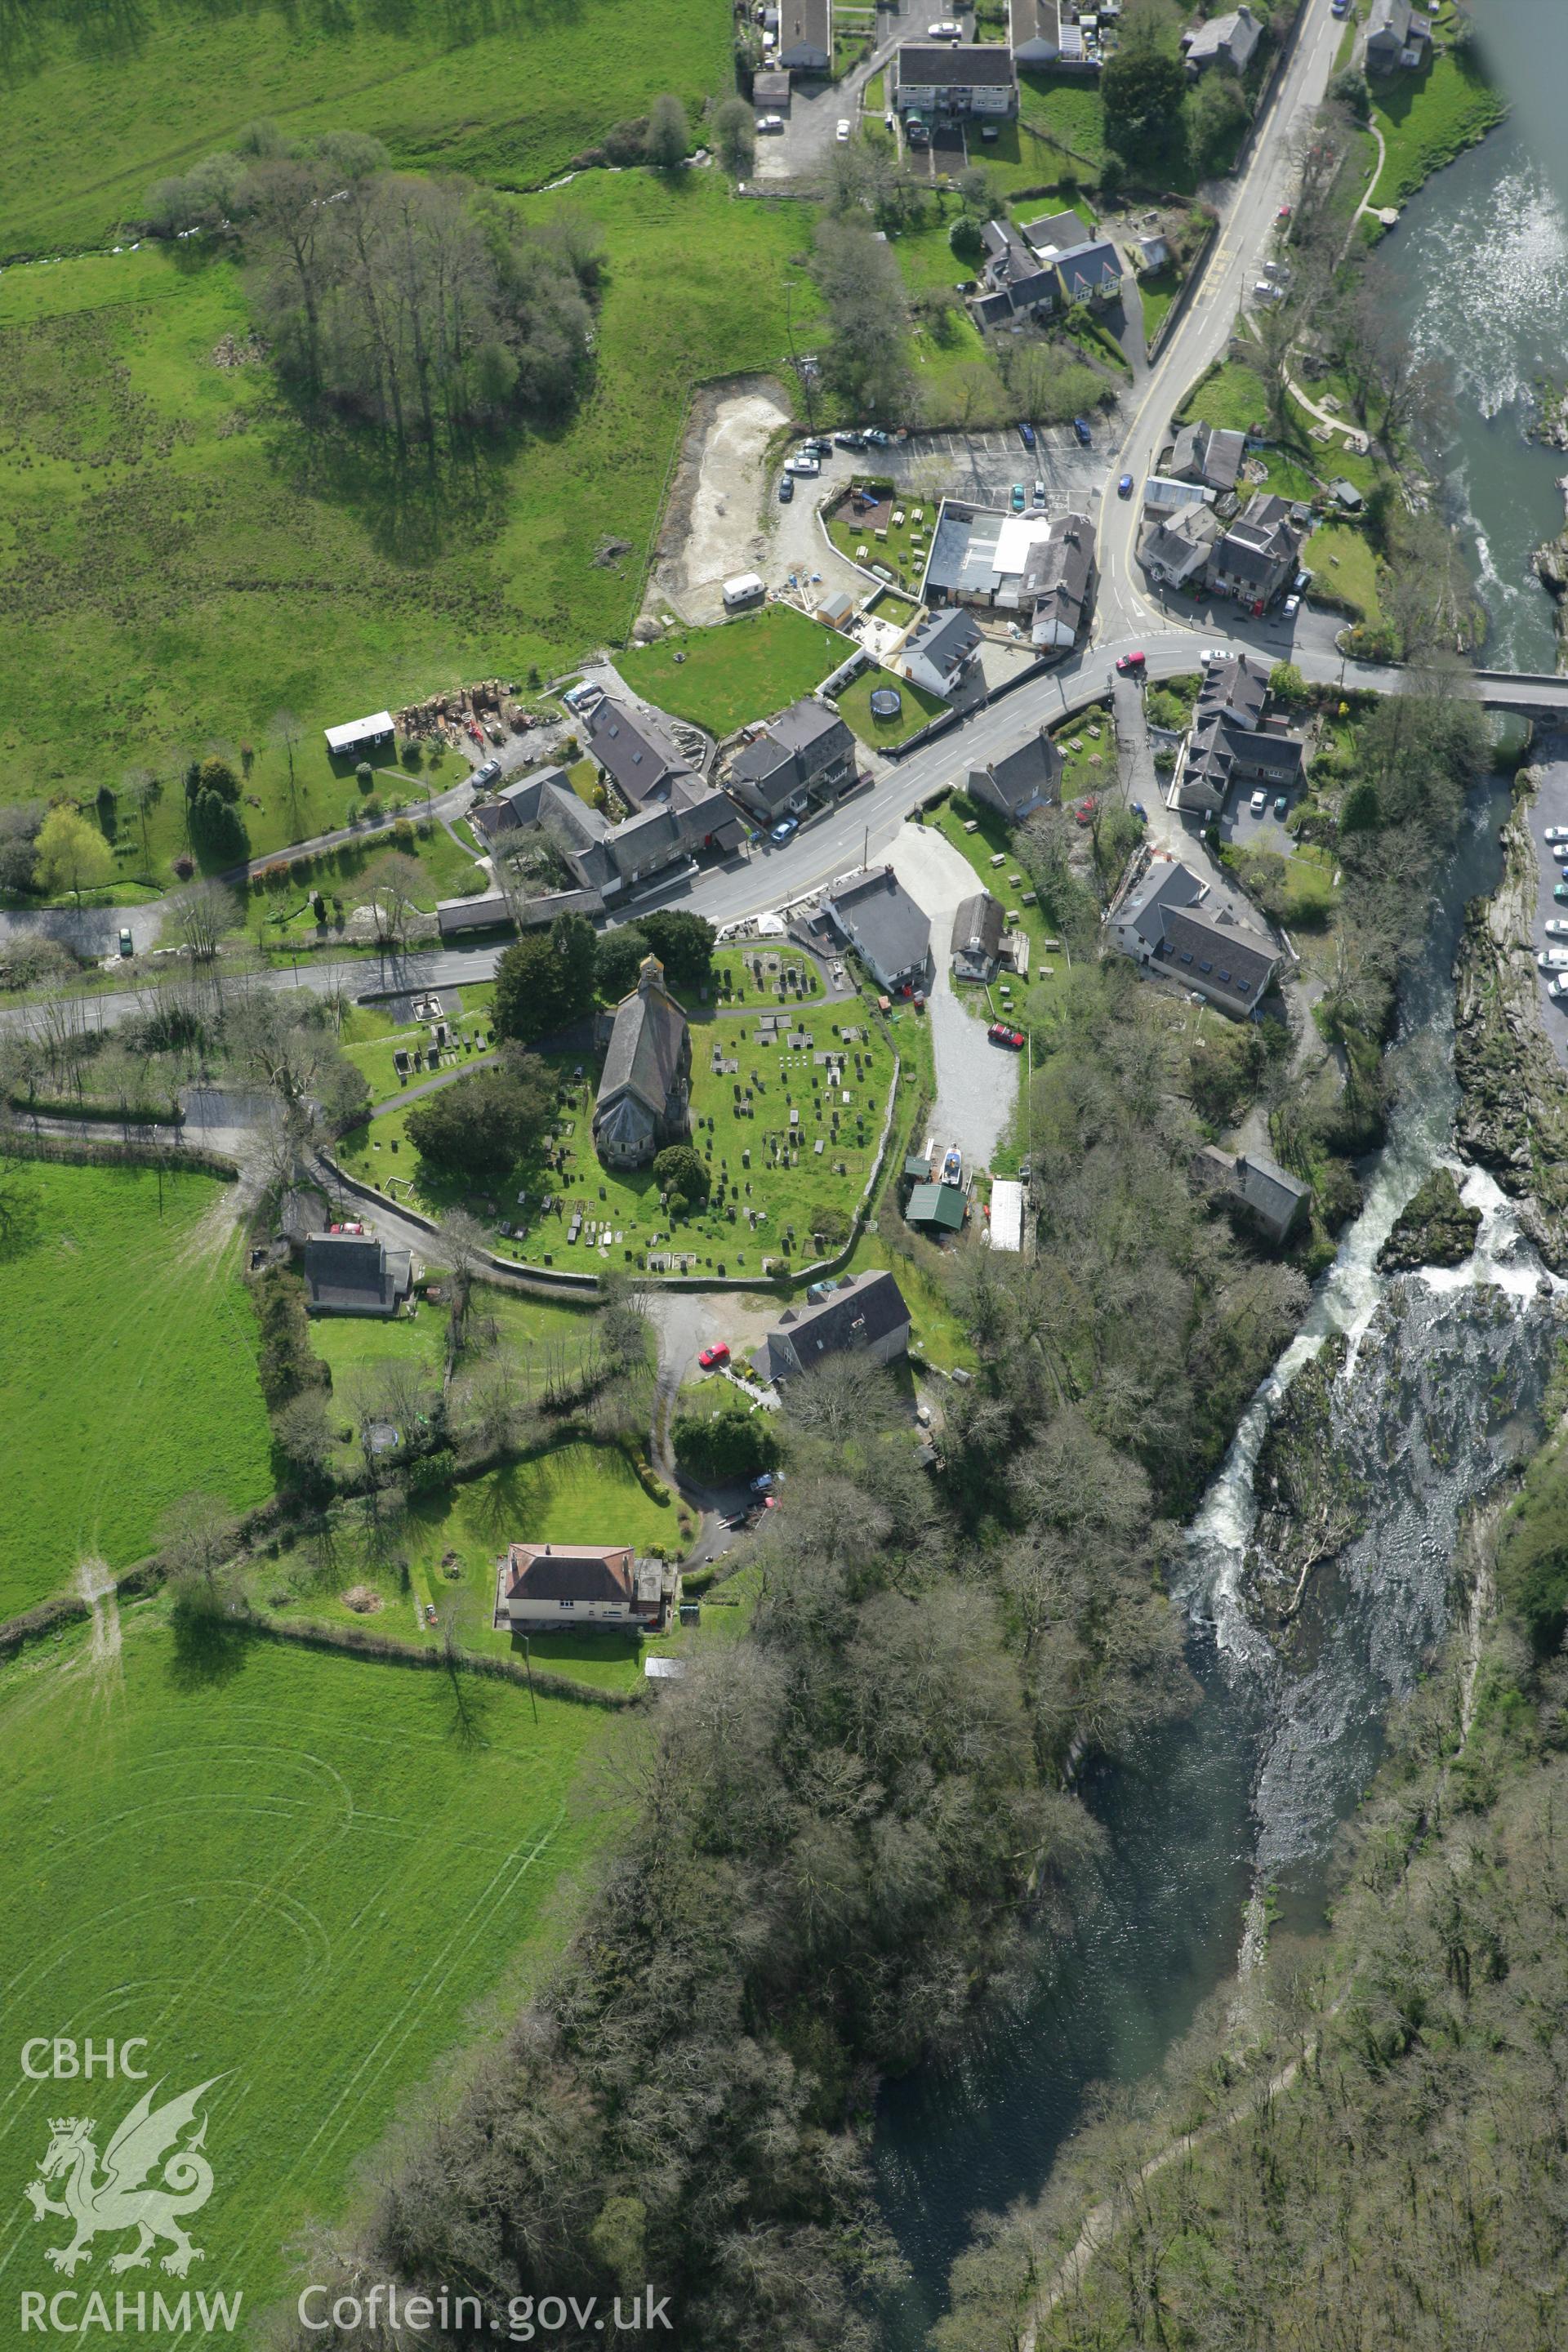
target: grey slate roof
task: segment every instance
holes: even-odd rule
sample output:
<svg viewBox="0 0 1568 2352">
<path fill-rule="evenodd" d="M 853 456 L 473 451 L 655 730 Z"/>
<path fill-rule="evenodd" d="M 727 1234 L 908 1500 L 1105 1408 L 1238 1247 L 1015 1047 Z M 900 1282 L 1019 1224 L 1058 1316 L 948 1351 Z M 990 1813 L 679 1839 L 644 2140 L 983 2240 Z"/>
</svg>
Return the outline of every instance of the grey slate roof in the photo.
<svg viewBox="0 0 1568 2352">
<path fill-rule="evenodd" d="M 1260 1001 L 1279 958 L 1273 950 L 1258 933 L 1250 938 L 1234 927 L 1216 923 L 1195 912 L 1170 909 L 1164 915 L 1163 942 L 1155 953 L 1178 979 L 1190 967 L 1195 980 L 1222 987 L 1250 1006 Z"/>
<path fill-rule="evenodd" d="M 1055 257 L 1054 267 L 1070 299 L 1090 293 L 1110 291 L 1120 285 L 1123 273 L 1118 248 L 1108 239 L 1087 240 Z"/>
<path fill-rule="evenodd" d="M 655 958 L 646 958 L 637 987 L 616 1009 L 596 1099 L 601 1107 L 624 1091 L 632 1095 L 658 1119 L 665 1118 L 669 1097 L 680 1076 L 681 1050 L 689 1028 L 685 1013 L 664 985 L 662 968 Z"/>
<path fill-rule="evenodd" d="M 1150 533 L 1144 547 L 1144 562 L 1188 571 L 1198 554 L 1206 555 L 1221 535 L 1221 525 L 1209 506 L 1196 501 L 1158 522 Z"/>
<path fill-rule="evenodd" d="M 1232 1186 L 1238 1197 L 1270 1223 L 1287 1223 L 1310 1195 L 1310 1187 L 1265 1158 L 1250 1153 L 1237 1156 L 1232 1172 Z"/>
<path fill-rule="evenodd" d="M 829 1354 L 872 1345 L 909 1325 L 910 1314 L 891 1272 L 878 1271 L 843 1278 L 837 1289 L 818 1305 L 787 1314 L 769 1335 L 767 1350 L 773 1377 L 788 1378 L 793 1371 L 808 1370 Z"/>
<path fill-rule="evenodd" d="M 992 793 L 1012 814 L 1032 801 L 1048 799 L 1056 793 L 1065 762 L 1058 748 L 1043 727 L 1021 743 L 991 761 L 985 772 Z"/>
<path fill-rule="evenodd" d="M 1298 543 L 1290 526 L 1290 508 L 1288 500 L 1261 493 L 1249 499 L 1245 509 L 1236 517 L 1217 546 L 1215 558 L 1217 568 L 1226 575 L 1262 586 L 1272 580 L 1285 562 L 1294 560 Z"/>
<path fill-rule="evenodd" d="M 1373 0 L 1367 21 L 1367 40 L 1369 47 L 1374 45 L 1381 51 L 1402 51 L 1408 42 L 1412 19 L 1411 0 Z"/>
<path fill-rule="evenodd" d="M 1195 420 L 1177 430 L 1168 472 L 1177 477 L 1199 480 L 1217 489 L 1227 490 L 1236 487 L 1245 452 L 1246 434 L 1231 428 L 1215 428 L 1202 420 Z"/>
<path fill-rule="evenodd" d="M 620 793 L 637 809 L 652 798 L 665 796 L 673 775 L 689 772 L 689 765 L 669 732 L 647 712 L 635 713 L 607 697 L 595 705 L 584 722 L 588 749 L 612 778 Z"/>
<path fill-rule="evenodd" d="M 1242 653 L 1208 665 L 1194 714 L 1194 728 L 1202 728 L 1213 717 L 1225 710 L 1233 714 L 1237 723 L 1250 730 L 1258 727 L 1268 699 L 1268 666 L 1254 657 Z"/>
<path fill-rule="evenodd" d="M 897 52 L 899 83 L 936 88 L 966 86 L 1006 87 L 1013 83 L 1014 70 L 1010 50 L 1005 44 L 904 43 Z"/>
<path fill-rule="evenodd" d="M 1200 67 L 1213 63 L 1226 63 L 1244 72 L 1256 48 L 1263 28 L 1245 4 L 1234 11 L 1201 23 L 1186 40 L 1185 52 L 1189 64 Z"/>
<path fill-rule="evenodd" d="M 889 866 L 862 873 L 842 889 L 835 887 L 826 899 L 835 919 L 872 968 L 893 978 L 922 970 L 930 960 L 930 924 L 928 917 L 900 885 Z"/>
<path fill-rule="evenodd" d="M 632 1573 L 633 1553 L 626 1547 L 597 1549 L 515 1544 L 510 1547 L 506 1595 L 538 1601 L 566 1600 L 628 1604 L 635 1597 Z"/>
<path fill-rule="evenodd" d="M 1085 242 L 1084 224 L 1075 212 L 1068 210 L 1043 216 L 1024 225 L 1022 234 L 1037 254 L 1052 256 L 1075 250 Z"/>
<path fill-rule="evenodd" d="M 927 616 L 905 641 L 900 657 L 907 663 L 918 657 L 950 687 L 955 680 L 975 647 L 982 642 L 982 634 L 969 612 L 957 606 Z"/>
<path fill-rule="evenodd" d="M 1003 907 L 988 890 L 983 889 L 960 904 L 954 918 L 951 950 L 959 976 L 984 981 L 990 979 L 999 959 L 1005 929 Z"/>
<path fill-rule="evenodd" d="M 317 1233 L 307 1236 L 303 1267 L 309 1302 L 317 1310 L 389 1314 L 411 1286 L 412 1255 L 406 1251 L 388 1251 L 376 1237 Z"/>
<path fill-rule="evenodd" d="M 780 804 L 808 785 L 818 775 L 854 752 L 855 738 L 844 719 L 813 698 L 805 698 L 783 712 L 764 732 L 735 755 L 729 770 L 733 780 L 773 806 Z"/>
<path fill-rule="evenodd" d="M 1034 641 L 1046 642 L 1052 621 L 1067 625 L 1076 637 L 1081 632 L 1086 619 L 1092 569 L 1093 528 L 1087 516 L 1064 515 L 1053 524 L 1049 539 L 1032 549 L 1022 577 L 1022 594 L 1034 604 Z"/>
</svg>

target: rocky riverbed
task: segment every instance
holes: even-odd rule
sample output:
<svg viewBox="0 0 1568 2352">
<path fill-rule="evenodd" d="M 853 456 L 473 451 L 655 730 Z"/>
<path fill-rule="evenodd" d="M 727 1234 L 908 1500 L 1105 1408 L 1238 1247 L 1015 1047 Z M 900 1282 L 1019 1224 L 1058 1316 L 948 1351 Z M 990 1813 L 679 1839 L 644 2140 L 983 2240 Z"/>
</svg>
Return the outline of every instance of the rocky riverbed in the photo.
<svg viewBox="0 0 1568 2352">
<path fill-rule="evenodd" d="M 1531 934 L 1537 891 L 1536 853 L 1526 814 L 1538 780 L 1529 768 L 1520 772 L 1511 814 L 1504 830 L 1505 871 L 1496 893 L 1469 905 L 1457 961 L 1454 1066 L 1460 1091 L 1455 1138 L 1463 1157 L 1489 1170 L 1519 1207 L 1520 1219 L 1545 1262 L 1557 1275 L 1568 1274 L 1568 1082 L 1545 1033 Z"/>
<path fill-rule="evenodd" d="M 1426 1265 L 1453 1266 L 1462 1263 L 1472 1254 L 1481 1222 L 1480 1210 L 1464 1203 L 1451 1170 L 1440 1165 L 1433 1170 L 1401 1212 L 1375 1262 L 1378 1271 L 1387 1273 L 1409 1272 Z"/>
</svg>

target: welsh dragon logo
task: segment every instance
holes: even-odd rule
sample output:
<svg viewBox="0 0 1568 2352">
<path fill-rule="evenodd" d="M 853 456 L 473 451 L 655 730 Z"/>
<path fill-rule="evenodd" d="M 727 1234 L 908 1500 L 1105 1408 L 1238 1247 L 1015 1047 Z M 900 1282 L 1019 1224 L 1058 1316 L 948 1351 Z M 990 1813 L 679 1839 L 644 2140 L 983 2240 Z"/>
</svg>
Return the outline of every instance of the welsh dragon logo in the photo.
<svg viewBox="0 0 1568 2352">
<path fill-rule="evenodd" d="M 144 2093 L 116 2129 L 99 2165 L 95 2118 L 70 2116 L 50 2120 L 50 2138 L 38 2175 L 25 2189 L 37 2219 L 58 2214 L 75 2224 L 71 2243 L 46 2250 L 49 2263 L 68 2276 L 91 2257 L 91 2242 L 98 2233 L 136 2230 L 137 2243 L 111 2257 L 109 2268 L 116 2273 L 148 2265 L 157 2241 L 168 2240 L 173 2250 L 161 2260 L 163 2271 L 181 2277 L 205 2254 L 192 2243 L 182 2222 L 206 2203 L 214 2185 L 213 2171 L 202 2150 L 206 2128 L 205 2116 L 192 2137 L 179 2144 L 205 2094 L 220 2076 L 154 2109 L 160 2084 Z M 63 2179 L 63 2201 L 49 2198 L 47 2184 Z M 161 2165 L 161 2179 L 150 2184 L 149 2176 Z"/>
</svg>

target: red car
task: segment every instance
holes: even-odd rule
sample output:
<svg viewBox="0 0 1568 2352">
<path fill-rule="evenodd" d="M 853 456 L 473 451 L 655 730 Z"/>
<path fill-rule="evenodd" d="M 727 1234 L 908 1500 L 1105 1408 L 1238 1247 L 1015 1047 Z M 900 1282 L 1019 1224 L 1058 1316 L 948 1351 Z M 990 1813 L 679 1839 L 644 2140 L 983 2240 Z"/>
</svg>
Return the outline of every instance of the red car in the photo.
<svg viewBox="0 0 1568 2352">
<path fill-rule="evenodd" d="M 1142 670 L 1146 665 L 1146 655 L 1139 650 L 1118 657 L 1116 664 L 1117 672 L 1123 675 Z"/>
<path fill-rule="evenodd" d="M 1014 1029 L 1006 1023 L 998 1022 L 990 1024 L 987 1034 L 991 1041 L 1016 1050 L 1022 1050 L 1026 1042 L 1024 1034 Z"/>
<path fill-rule="evenodd" d="M 728 1343 L 719 1341 L 700 1353 L 699 1361 L 700 1367 L 706 1370 L 721 1366 L 730 1360 L 731 1349 Z"/>
</svg>

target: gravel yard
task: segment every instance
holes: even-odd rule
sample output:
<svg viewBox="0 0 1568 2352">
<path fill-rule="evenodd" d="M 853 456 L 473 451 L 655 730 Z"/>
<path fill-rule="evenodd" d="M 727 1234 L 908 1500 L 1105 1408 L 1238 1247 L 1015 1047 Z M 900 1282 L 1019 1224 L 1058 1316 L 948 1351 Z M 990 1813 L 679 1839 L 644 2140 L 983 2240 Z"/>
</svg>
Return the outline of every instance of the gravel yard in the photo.
<svg viewBox="0 0 1568 2352">
<path fill-rule="evenodd" d="M 888 854 L 899 878 L 930 918 L 935 977 L 928 1006 L 938 1084 L 931 1129 L 942 1145 L 958 1142 L 967 1169 L 987 1166 L 1009 1123 L 1018 1094 L 1020 1057 L 986 1041 L 984 992 L 967 990 L 963 1003 L 952 985 L 950 948 L 953 920 L 959 905 L 979 887 L 973 868 L 934 827 L 904 824 Z"/>
</svg>

